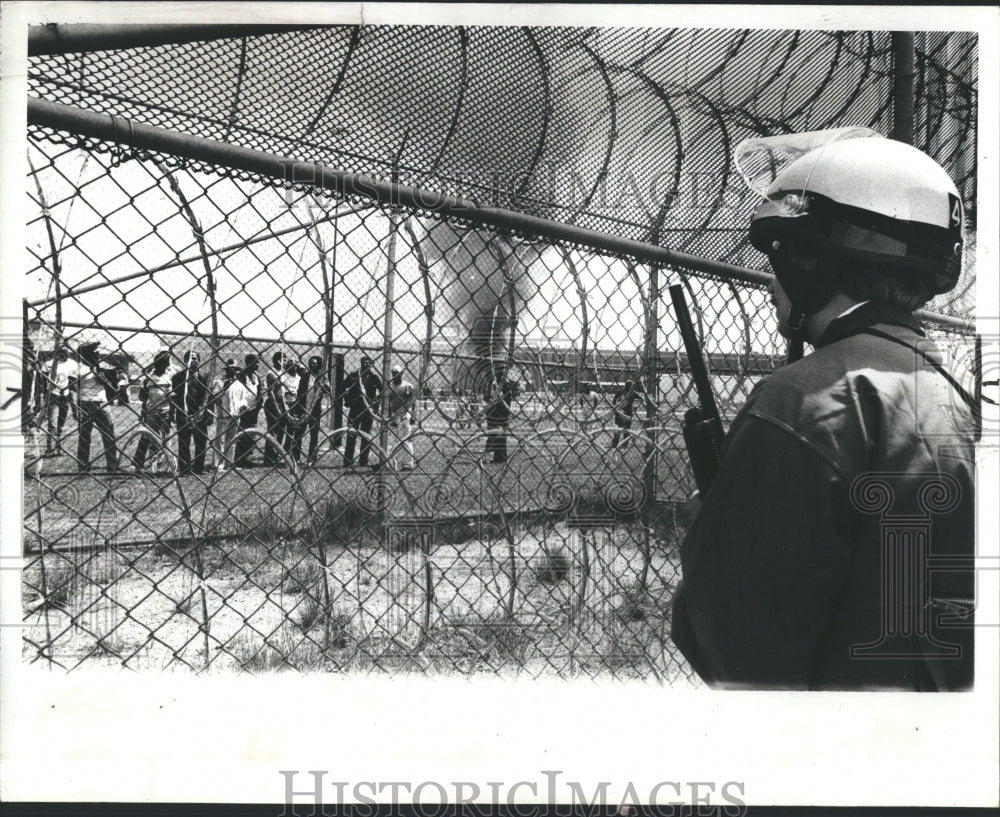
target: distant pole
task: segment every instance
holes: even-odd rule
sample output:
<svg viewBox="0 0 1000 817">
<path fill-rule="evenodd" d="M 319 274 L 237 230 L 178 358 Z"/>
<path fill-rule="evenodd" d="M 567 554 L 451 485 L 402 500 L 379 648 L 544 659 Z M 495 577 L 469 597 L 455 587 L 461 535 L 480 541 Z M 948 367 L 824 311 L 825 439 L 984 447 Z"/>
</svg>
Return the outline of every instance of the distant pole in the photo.
<svg viewBox="0 0 1000 817">
<path fill-rule="evenodd" d="M 389 391 L 387 387 L 391 376 L 391 362 L 394 304 L 394 292 L 396 265 L 396 249 L 398 225 L 398 216 L 394 211 L 390 211 L 387 256 L 387 276 L 385 296 L 385 309 L 383 330 L 382 369 L 383 390 L 381 397 L 381 415 L 380 444 L 384 452 L 388 447 L 389 426 L 385 421 L 388 414 Z"/>
<path fill-rule="evenodd" d="M 338 224 L 334 220 L 333 225 L 334 232 L 331 250 L 331 265 L 327 304 L 326 331 L 325 339 L 327 360 L 326 369 L 329 381 L 330 395 L 336 395 L 336 377 L 332 366 L 333 356 L 333 331 L 335 319 L 335 296 L 336 278 L 338 273 L 337 266 L 337 246 L 339 238 L 339 231 Z"/>
<path fill-rule="evenodd" d="M 61 267 L 59 252 L 54 236 L 49 205 L 38 173 L 34 166 L 29 152 L 28 159 L 32 176 L 35 182 L 39 203 L 42 209 L 51 254 L 52 272 L 56 298 L 54 339 L 49 369 L 48 382 L 42 392 L 39 422 L 45 420 L 47 433 L 46 446 L 51 442 L 53 431 L 53 417 L 48 407 L 52 394 L 51 384 L 55 382 L 57 367 L 57 351 L 65 346 L 63 326 Z M 25 300 L 24 308 L 25 328 L 28 320 L 28 305 Z M 42 364 L 39 358 L 34 364 L 40 373 Z M 35 312 L 40 319 L 41 309 Z M 36 353 L 41 354 L 40 348 Z"/>
<path fill-rule="evenodd" d="M 647 440 L 645 448 L 645 460 L 643 476 L 644 498 L 642 505 L 642 513 L 647 523 L 656 506 L 657 474 L 657 458 L 656 454 L 659 434 L 653 430 L 658 423 L 657 414 L 660 400 L 659 385 L 659 324 L 660 280 L 661 266 L 654 263 L 649 266 L 649 292 L 646 311 L 645 344 L 643 365 L 646 382 L 646 388 L 643 395 L 645 404 L 645 435 Z M 662 206 L 650 234 L 651 243 L 659 245 L 662 229 L 671 203 L 666 201 Z M 645 578 L 649 556 L 647 551 L 644 555 L 643 574 Z"/>
<path fill-rule="evenodd" d="M 35 183 L 39 203 L 42 209 L 52 260 L 52 275 L 56 296 L 55 325 L 55 336 L 54 351 L 64 345 L 63 330 L 61 272 L 61 266 L 58 247 L 55 240 L 52 228 L 52 220 L 48 201 L 41 183 L 40 177 L 29 154 L 28 159 L 31 173 Z"/>
<path fill-rule="evenodd" d="M 323 290 L 322 297 L 324 312 L 323 355 L 322 372 L 320 376 L 325 382 L 332 399 L 333 392 L 332 343 L 334 317 L 333 312 L 334 281 L 336 274 L 336 226 L 334 222 L 334 242 L 331 250 L 333 257 L 332 271 L 328 270 L 325 255 L 326 249 L 315 218 L 308 230 L 318 251 Z"/>
<path fill-rule="evenodd" d="M 912 145 L 914 138 L 914 95 L 915 57 L 914 36 L 913 32 L 891 32 L 893 86 L 893 125 L 892 138 Z"/>
<path fill-rule="evenodd" d="M 219 310 L 210 253 L 205 240 L 205 233 L 189 202 L 172 171 L 164 164 L 157 162 L 157 167 L 167 180 L 174 193 L 178 198 L 182 213 L 191 228 L 197 244 L 205 273 L 204 285 L 209 303 L 211 332 L 210 341 L 212 355 L 209 367 L 209 382 L 214 382 L 217 374 L 220 346 L 218 320 Z M 199 334 L 198 324 L 193 329 Z"/>
<path fill-rule="evenodd" d="M 395 209 L 390 209 L 387 255 L 387 273 L 383 335 L 382 381 L 383 387 L 380 402 L 382 419 L 379 438 L 382 451 L 387 451 L 389 440 L 389 429 L 386 420 L 388 414 L 389 394 L 388 386 L 391 375 L 391 358 L 394 310 L 394 291 L 396 267 L 396 251 L 399 216 Z M 399 162 L 409 136 L 409 129 L 404 134 L 402 142 L 394 161 L 391 180 L 395 186 L 399 182 Z M 382 479 L 383 468 L 378 478 Z"/>
</svg>

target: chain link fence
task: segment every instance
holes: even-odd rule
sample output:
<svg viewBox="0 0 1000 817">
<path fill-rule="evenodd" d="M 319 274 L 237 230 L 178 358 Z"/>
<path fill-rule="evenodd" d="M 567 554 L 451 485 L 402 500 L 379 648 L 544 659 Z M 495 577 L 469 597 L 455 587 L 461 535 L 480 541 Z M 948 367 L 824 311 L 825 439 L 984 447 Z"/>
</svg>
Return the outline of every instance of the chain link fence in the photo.
<svg viewBox="0 0 1000 817">
<path fill-rule="evenodd" d="M 725 421 L 785 355 L 768 302 L 761 258 L 744 242 L 750 199 L 735 194 L 724 163 L 737 134 L 833 123 L 886 124 L 891 83 L 883 34 L 383 29 L 324 29 L 82 54 L 35 55 L 30 64 L 28 248 L 32 259 L 25 312 L 24 658 L 69 669 L 97 661 L 136 669 L 398 671 L 655 678 L 670 685 L 698 683 L 669 638 L 671 596 L 680 578 L 678 552 L 694 487 L 678 423 L 696 398 L 667 293 L 668 283 L 685 285 Z M 965 191 L 974 190 L 974 130 L 955 109 L 974 102 L 975 37 L 933 34 L 919 52 L 918 110 L 940 117 L 926 124 Z M 440 56 L 421 94 L 402 99 L 400 72 L 424 69 L 432 43 Z M 757 61 L 753 92 L 733 102 L 734 77 Z M 931 315 L 942 336 L 962 339 L 962 322 Z M 317 104 L 288 109 L 274 103 L 294 88 Z M 553 181 L 542 171 L 579 154 L 586 159 Z M 950 312 L 967 315 L 975 294 L 965 283 Z M 681 56 L 690 70 L 682 79 L 661 77 Z M 800 102 L 765 100 L 793 84 Z M 605 88 L 597 109 L 570 104 Z M 507 128 L 493 127 L 499 99 Z M 669 144 L 671 161 L 649 158 Z M 613 200 L 631 184 L 637 196 Z"/>
</svg>

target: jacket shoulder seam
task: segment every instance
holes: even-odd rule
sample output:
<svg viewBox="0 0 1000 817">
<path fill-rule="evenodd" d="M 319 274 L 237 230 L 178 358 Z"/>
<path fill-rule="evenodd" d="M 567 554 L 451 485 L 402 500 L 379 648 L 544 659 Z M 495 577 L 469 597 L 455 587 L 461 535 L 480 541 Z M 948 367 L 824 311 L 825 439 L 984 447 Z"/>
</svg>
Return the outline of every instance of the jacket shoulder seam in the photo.
<svg viewBox="0 0 1000 817">
<path fill-rule="evenodd" d="M 785 432 L 825 462 L 835 473 L 842 483 L 847 480 L 842 468 L 830 457 L 828 453 L 787 424 L 777 418 L 752 410 L 747 415 L 768 423 Z"/>
</svg>

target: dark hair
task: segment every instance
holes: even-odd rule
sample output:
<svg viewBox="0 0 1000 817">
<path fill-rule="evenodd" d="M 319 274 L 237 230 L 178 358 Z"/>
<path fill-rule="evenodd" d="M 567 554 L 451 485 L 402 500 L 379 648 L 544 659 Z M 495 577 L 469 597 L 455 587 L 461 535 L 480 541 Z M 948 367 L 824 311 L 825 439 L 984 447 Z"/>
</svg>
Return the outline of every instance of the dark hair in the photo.
<svg viewBox="0 0 1000 817">
<path fill-rule="evenodd" d="M 279 361 L 284 361 L 285 357 L 284 352 L 279 351 L 272 354 L 272 365 L 277 366 Z"/>
<path fill-rule="evenodd" d="M 831 277 L 833 286 L 845 294 L 860 301 L 869 300 L 877 303 L 912 311 L 923 306 L 941 290 L 940 282 L 891 269 L 881 265 L 853 260 L 849 262 L 830 261 L 839 267 Z"/>
<path fill-rule="evenodd" d="M 949 273 L 944 270 L 936 274 L 920 273 L 898 269 L 888 264 L 862 258 L 850 257 L 831 252 L 806 239 L 799 238 L 798 243 L 802 251 L 813 255 L 816 260 L 815 268 L 796 276 L 804 294 L 810 294 L 813 301 L 826 302 L 835 290 L 859 301 L 866 300 L 908 311 L 912 311 L 924 305 L 936 294 L 951 289 Z M 786 284 L 794 284 L 795 280 L 788 280 L 790 270 L 785 270 L 786 275 L 782 279 L 780 262 L 785 258 L 785 264 L 795 266 L 781 252 L 769 256 L 782 284 L 791 297 L 794 293 Z M 786 242 L 790 246 L 796 242 L 794 236 Z M 800 305 L 808 311 L 809 303 Z"/>
<path fill-rule="evenodd" d="M 259 362 L 259 357 L 254 354 L 247 354 L 244 359 L 244 364 L 248 367 L 255 365 Z"/>
</svg>

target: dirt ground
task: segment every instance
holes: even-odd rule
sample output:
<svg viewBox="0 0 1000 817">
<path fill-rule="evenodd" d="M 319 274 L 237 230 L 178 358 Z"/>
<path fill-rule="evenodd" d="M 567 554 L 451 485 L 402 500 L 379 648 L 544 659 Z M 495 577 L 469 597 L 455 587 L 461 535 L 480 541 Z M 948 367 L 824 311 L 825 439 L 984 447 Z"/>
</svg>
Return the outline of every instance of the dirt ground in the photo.
<svg viewBox="0 0 1000 817">
<path fill-rule="evenodd" d="M 394 542 L 310 549 L 291 541 L 200 547 L 201 553 L 156 549 L 140 554 L 123 550 L 78 551 L 34 560 L 25 574 L 25 660 L 49 659 L 69 669 L 83 661 L 123 664 L 135 669 L 185 667 L 200 671 L 299 669 L 356 672 L 372 669 L 569 676 L 578 674 L 657 678 L 666 682 L 687 682 L 687 670 L 669 642 L 669 601 L 678 578 L 676 550 L 653 539 L 646 560 L 643 530 L 636 526 L 584 531 L 559 523 L 552 526 L 521 526 L 493 537 L 396 550 Z"/>
<path fill-rule="evenodd" d="M 285 669 L 355 672 L 400 671 L 655 678 L 666 683 L 690 683 L 690 673 L 669 641 L 669 601 L 678 578 L 677 540 L 683 527 L 682 500 L 692 490 L 673 430 L 658 433 L 655 490 L 664 514 L 651 533 L 635 521 L 633 511 L 644 503 L 647 447 L 637 436 L 612 451 L 610 429 L 599 426 L 512 427 L 507 465 L 483 464 L 484 435 L 475 427 L 456 432 L 427 423 L 415 437 L 417 468 L 412 471 L 344 470 L 339 451 L 325 450 L 316 465 L 306 469 L 268 468 L 208 473 L 204 476 L 74 474 L 70 456 L 47 457 L 25 482 L 25 660 L 47 660 L 69 668 L 88 660 L 142 668 L 267 672 Z M 44 560 L 30 551 L 48 548 Z"/>
</svg>

